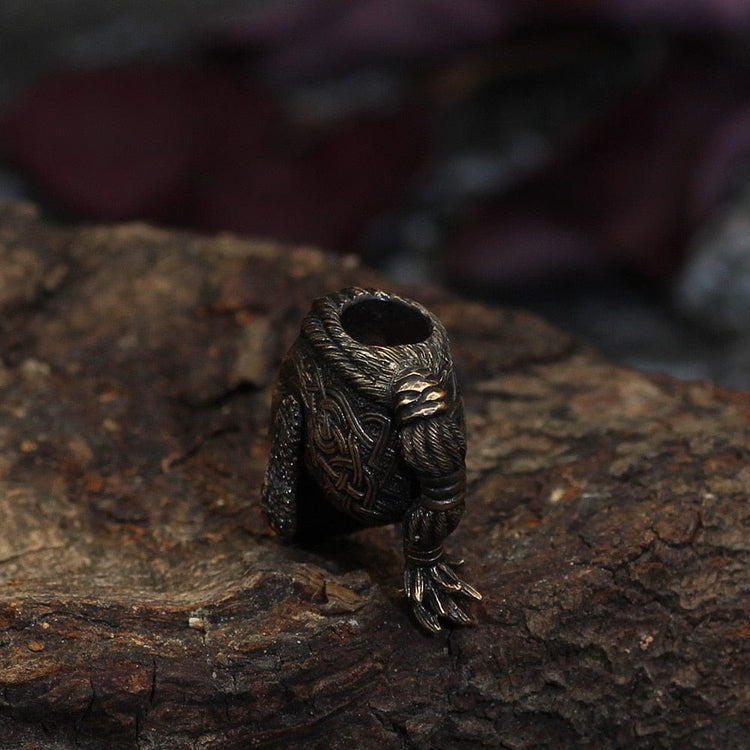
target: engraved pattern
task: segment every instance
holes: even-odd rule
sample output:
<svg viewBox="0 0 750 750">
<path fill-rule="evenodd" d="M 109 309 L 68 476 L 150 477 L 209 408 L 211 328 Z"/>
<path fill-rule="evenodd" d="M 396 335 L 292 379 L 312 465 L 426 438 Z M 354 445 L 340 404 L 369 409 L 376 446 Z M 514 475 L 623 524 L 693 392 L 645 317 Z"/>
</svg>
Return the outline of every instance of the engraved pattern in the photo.
<svg viewBox="0 0 750 750">
<path fill-rule="evenodd" d="M 273 529 L 283 537 L 288 539 L 292 537 L 296 528 L 296 495 L 299 476 L 302 422 L 301 408 L 297 399 L 292 395 L 287 395 L 277 410 L 274 427 L 274 439 L 262 496 L 262 508 L 269 520 Z"/>
<path fill-rule="evenodd" d="M 301 394 L 308 417 L 305 452 L 306 465 L 333 503 L 340 509 L 369 525 L 399 520 L 403 512 L 395 513 L 390 503 L 384 507 L 377 500 L 382 490 L 386 490 L 393 481 L 406 487 L 406 477 L 397 477 L 397 440 L 392 430 L 392 419 L 382 408 L 341 388 L 337 382 L 324 377 L 324 373 L 313 358 L 301 347 L 298 353 L 297 367 Z"/>
</svg>

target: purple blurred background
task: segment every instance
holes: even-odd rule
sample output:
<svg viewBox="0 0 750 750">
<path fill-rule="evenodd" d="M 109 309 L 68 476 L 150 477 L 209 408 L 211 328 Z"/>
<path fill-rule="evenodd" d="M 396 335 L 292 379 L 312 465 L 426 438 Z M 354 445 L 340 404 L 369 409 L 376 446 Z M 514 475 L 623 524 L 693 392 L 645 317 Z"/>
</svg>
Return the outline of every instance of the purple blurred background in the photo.
<svg viewBox="0 0 750 750">
<path fill-rule="evenodd" d="M 474 298 L 532 308 L 626 364 L 750 390 L 750 0 L 298 0 L 177 0 L 101 3 L 88 0 L 41 0 L 0 5 L 0 200 L 34 199 L 54 221 L 141 219 L 206 232 L 231 231 L 356 254 L 401 282 L 444 282 Z"/>
</svg>

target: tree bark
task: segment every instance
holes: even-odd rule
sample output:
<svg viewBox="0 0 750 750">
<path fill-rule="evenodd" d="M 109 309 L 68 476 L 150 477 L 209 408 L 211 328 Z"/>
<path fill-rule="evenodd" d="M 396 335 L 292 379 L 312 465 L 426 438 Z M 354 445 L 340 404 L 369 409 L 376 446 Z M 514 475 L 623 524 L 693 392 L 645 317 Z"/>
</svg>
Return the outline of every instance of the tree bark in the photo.
<svg viewBox="0 0 750 750">
<path fill-rule="evenodd" d="M 535 316 L 462 301 L 439 289 L 409 289 L 385 281 L 350 258 L 224 236 L 206 239 L 139 225 L 61 228 L 45 225 L 27 205 L 0 214 L 0 748 L 304 748 L 651 747 L 741 748 L 750 745 L 750 514 L 750 395 L 641 374 L 611 364 Z M 402 556 L 398 528 L 378 528 L 304 548 L 281 544 L 259 513 L 259 489 L 267 459 L 270 388 L 276 368 L 314 297 L 351 284 L 381 286 L 421 301 L 447 324 L 465 397 L 469 439 L 467 512 L 447 547 L 466 561 L 461 574 L 485 595 L 474 608 L 477 624 L 427 636 L 413 623 L 401 586 Z"/>
</svg>

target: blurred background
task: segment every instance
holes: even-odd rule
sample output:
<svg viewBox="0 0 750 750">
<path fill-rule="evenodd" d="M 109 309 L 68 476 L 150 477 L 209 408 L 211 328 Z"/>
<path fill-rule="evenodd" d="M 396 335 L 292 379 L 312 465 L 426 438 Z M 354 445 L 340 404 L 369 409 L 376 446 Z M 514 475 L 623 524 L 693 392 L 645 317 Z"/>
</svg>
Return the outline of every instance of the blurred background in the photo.
<svg viewBox="0 0 750 750">
<path fill-rule="evenodd" d="M 535 310 L 624 364 L 750 390 L 750 0 L 209 0 L 3 0 L 0 4 L 0 200 L 34 200 L 57 222 L 141 220 L 204 232 L 230 231 L 356 254 L 402 283 L 442 283 L 472 298 Z"/>
</svg>

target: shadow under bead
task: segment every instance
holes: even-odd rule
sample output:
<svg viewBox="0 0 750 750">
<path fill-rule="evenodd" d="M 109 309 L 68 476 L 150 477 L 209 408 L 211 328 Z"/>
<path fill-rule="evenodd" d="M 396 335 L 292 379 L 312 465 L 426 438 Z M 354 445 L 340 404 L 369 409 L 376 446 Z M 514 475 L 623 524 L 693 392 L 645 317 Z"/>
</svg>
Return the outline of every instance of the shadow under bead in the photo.
<svg viewBox="0 0 750 750">
<path fill-rule="evenodd" d="M 465 431 L 462 402 L 456 382 L 447 334 L 439 320 L 418 303 L 380 291 L 351 288 L 317 299 L 302 323 L 300 334 L 281 364 L 273 399 L 273 445 L 262 491 L 262 508 L 272 527 L 285 539 L 317 539 L 371 526 L 400 522 L 403 527 L 405 564 L 404 585 L 417 621 L 430 632 L 441 630 L 440 618 L 457 625 L 472 622 L 465 601 L 482 597 L 475 589 L 458 578 L 444 554 L 442 543 L 459 523 L 465 507 Z"/>
</svg>

